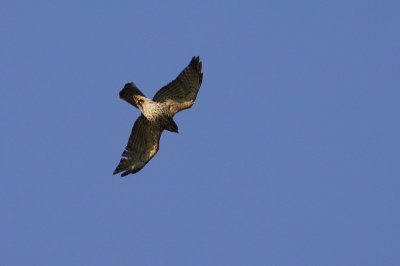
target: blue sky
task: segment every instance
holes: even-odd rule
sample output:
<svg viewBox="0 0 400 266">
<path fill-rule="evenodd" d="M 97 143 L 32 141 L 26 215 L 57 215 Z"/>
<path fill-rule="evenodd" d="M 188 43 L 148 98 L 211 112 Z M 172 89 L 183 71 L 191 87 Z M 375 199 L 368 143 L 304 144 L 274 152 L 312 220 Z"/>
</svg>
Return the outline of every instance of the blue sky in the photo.
<svg viewBox="0 0 400 266">
<path fill-rule="evenodd" d="M 0 265 L 400 265 L 399 160 L 400 17 L 398 1 L 174 1 L 3 1 L 1 10 L 0 75 L 1 88 L 0 107 Z M 179 73 L 194 55 L 199 55 L 203 63 L 204 80 L 195 105 L 175 117 L 181 133 L 166 132 L 161 136 L 160 151 L 146 167 L 137 174 L 122 178 L 112 175 L 128 138 L 132 124 L 140 112 L 118 98 L 118 92 L 126 82 L 134 81 L 149 98 Z"/>
</svg>

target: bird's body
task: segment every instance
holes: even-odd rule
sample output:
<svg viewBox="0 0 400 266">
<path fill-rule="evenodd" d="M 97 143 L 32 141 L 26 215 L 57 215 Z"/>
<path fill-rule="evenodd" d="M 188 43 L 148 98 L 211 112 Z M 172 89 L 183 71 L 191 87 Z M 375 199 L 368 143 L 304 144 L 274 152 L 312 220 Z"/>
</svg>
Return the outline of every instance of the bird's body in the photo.
<svg viewBox="0 0 400 266">
<path fill-rule="evenodd" d="M 167 114 L 164 104 L 156 102 L 143 96 L 139 95 L 135 96 L 134 95 L 134 100 L 137 104 L 141 112 L 149 121 L 154 122 L 160 117 L 162 116 L 166 116 Z"/>
<path fill-rule="evenodd" d="M 177 78 L 162 88 L 154 95 L 153 99 L 146 98 L 133 82 L 125 84 L 124 88 L 119 93 L 120 97 L 140 110 L 142 114 L 135 122 L 126 147 L 123 153 L 120 162 L 114 172 L 114 174 L 122 172 L 121 176 L 135 173 L 142 169 L 151 158 L 157 153 L 159 146 L 159 140 L 163 130 L 166 130 L 178 133 L 178 127 L 173 119 L 174 115 L 181 110 L 189 108 L 193 105 L 202 81 L 203 73 L 201 72 L 202 64 L 199 60 L 199 57 L 193 57 L 188 66 L 179 74 Z"/>
<path fill-rule="evenodd" d="M 141 100 L 138 100 L 142 103 L 138 106 L 141 112 L 147 119 L 150 123 L 159 128 L 169 130 L 169 131 L 178 133 L 178 129 L 176 124 L 173 120 L 173 118 L 169 115 L 168 110 L 166 104 L 154 101 L 145 97 L 141 96 L 136 96 Z"/>
</svg>

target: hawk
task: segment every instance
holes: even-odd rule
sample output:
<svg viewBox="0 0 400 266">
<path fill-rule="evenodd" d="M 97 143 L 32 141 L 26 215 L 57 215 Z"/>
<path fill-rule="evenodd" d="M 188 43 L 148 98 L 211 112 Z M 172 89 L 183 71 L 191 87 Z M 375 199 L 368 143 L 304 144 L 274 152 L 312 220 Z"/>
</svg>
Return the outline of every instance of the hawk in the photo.
<svg viewBox="0 0 400 266">
<path fill-rule="evenodd" d="M 176 113 L 182 110 L 190 108 L 194 103 L 203 78 L 202 67 L 202 63 L 198 57 L 193 57 L 187 67 L 172 81 L 162 88 L 154 95 L 153 99 L 146 98 L 144 95 L 133 82 L 127 83 L 119 93 L 120 98 L 124 100 L 140 110 L 141 114 L 136 120 L 134 124 L 126 147 L 122 154 L 121 160 L 113 173 L 114 175 L 122 172 L 121 176 L 137 173 L 153 158 L 158 151 L 160 138 L 164 129 L 173 132 L 178 133 L 178 127 L 173 118 Z"/>
</svg>

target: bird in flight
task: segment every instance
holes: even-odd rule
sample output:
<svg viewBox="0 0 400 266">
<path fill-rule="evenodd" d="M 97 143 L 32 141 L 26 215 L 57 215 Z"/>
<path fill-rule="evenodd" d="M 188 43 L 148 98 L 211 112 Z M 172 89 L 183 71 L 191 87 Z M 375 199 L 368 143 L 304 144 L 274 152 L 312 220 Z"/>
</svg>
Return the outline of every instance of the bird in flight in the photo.
<svg viewBox="0 0 400 266">
<path fill-rule="evenodd" d="M 122 154 L 121 160 L 113 173 L 114 175 L 122 172 L 121 176 L 136 173 L 142 169 L 148 162 L 158 152 L 160 137 L 164 129 L 173 132 L 178 133 L 178 127 L 173 118 L 176 113 L 182 110 L 190 108 L 194 103 L 203 78 L 202 67 L 202 63 L 198 57 L 193 57 L 187 67 L 172 81 L 163 87 L 154 95 L 153 99 L 146 98 L 134 83 L 126 83 L 123 89 L 119 93 L 120 98 L 128 102 L 141 111 L 141 115 L 136 120 L 133 126 L 128 142 Z"/>
</svg>

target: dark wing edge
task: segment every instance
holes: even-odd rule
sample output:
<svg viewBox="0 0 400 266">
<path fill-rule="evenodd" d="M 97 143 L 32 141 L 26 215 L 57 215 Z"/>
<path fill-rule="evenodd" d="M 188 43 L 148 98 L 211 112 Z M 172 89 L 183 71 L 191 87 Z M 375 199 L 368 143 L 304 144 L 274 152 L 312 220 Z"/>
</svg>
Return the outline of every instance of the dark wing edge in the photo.
<svg viewBox="0 0 400 266">
<path fill-rule="evenodd" d="M 162 131 L 162 129 L 153 125 L 142 115 L 135 121 L 128 142 L 124 151 L 122 154 L 122 157 L 118 165 L 113 173 L 114 175 L 123 172 L 121 175 L 122 177 L 127 175 L 136 173 L 142 169 L 154 155 L 158 152 L 159 146 L 159 142 Z"/>
<path fill-rule="evenodd" d="M 192 58 L 188 66 L 179 74 L 177 78 L 163 87 L 154 95 L 153 100 L 159 102 L 165 103 L 168 108 L 169 113 L 172 117 L 176 113 L 184 109 L 190 108 L 194 103 L 196 99 L 198 91 L 202 83 L 203 78 L 202 67 L 202 63 L 198 56 Z"/>
<path fill-rule="evenodd" d="M 139 95 L 144 96 L 144 95 L 135 84 L 136 83 L 131 82 L 130 83 L 126 83 L 124 87 L 119 93 L 119 97 L 137 108 L 139 108 L 133 100 L 133 96 L 135 95 Z"/>
</svg>

